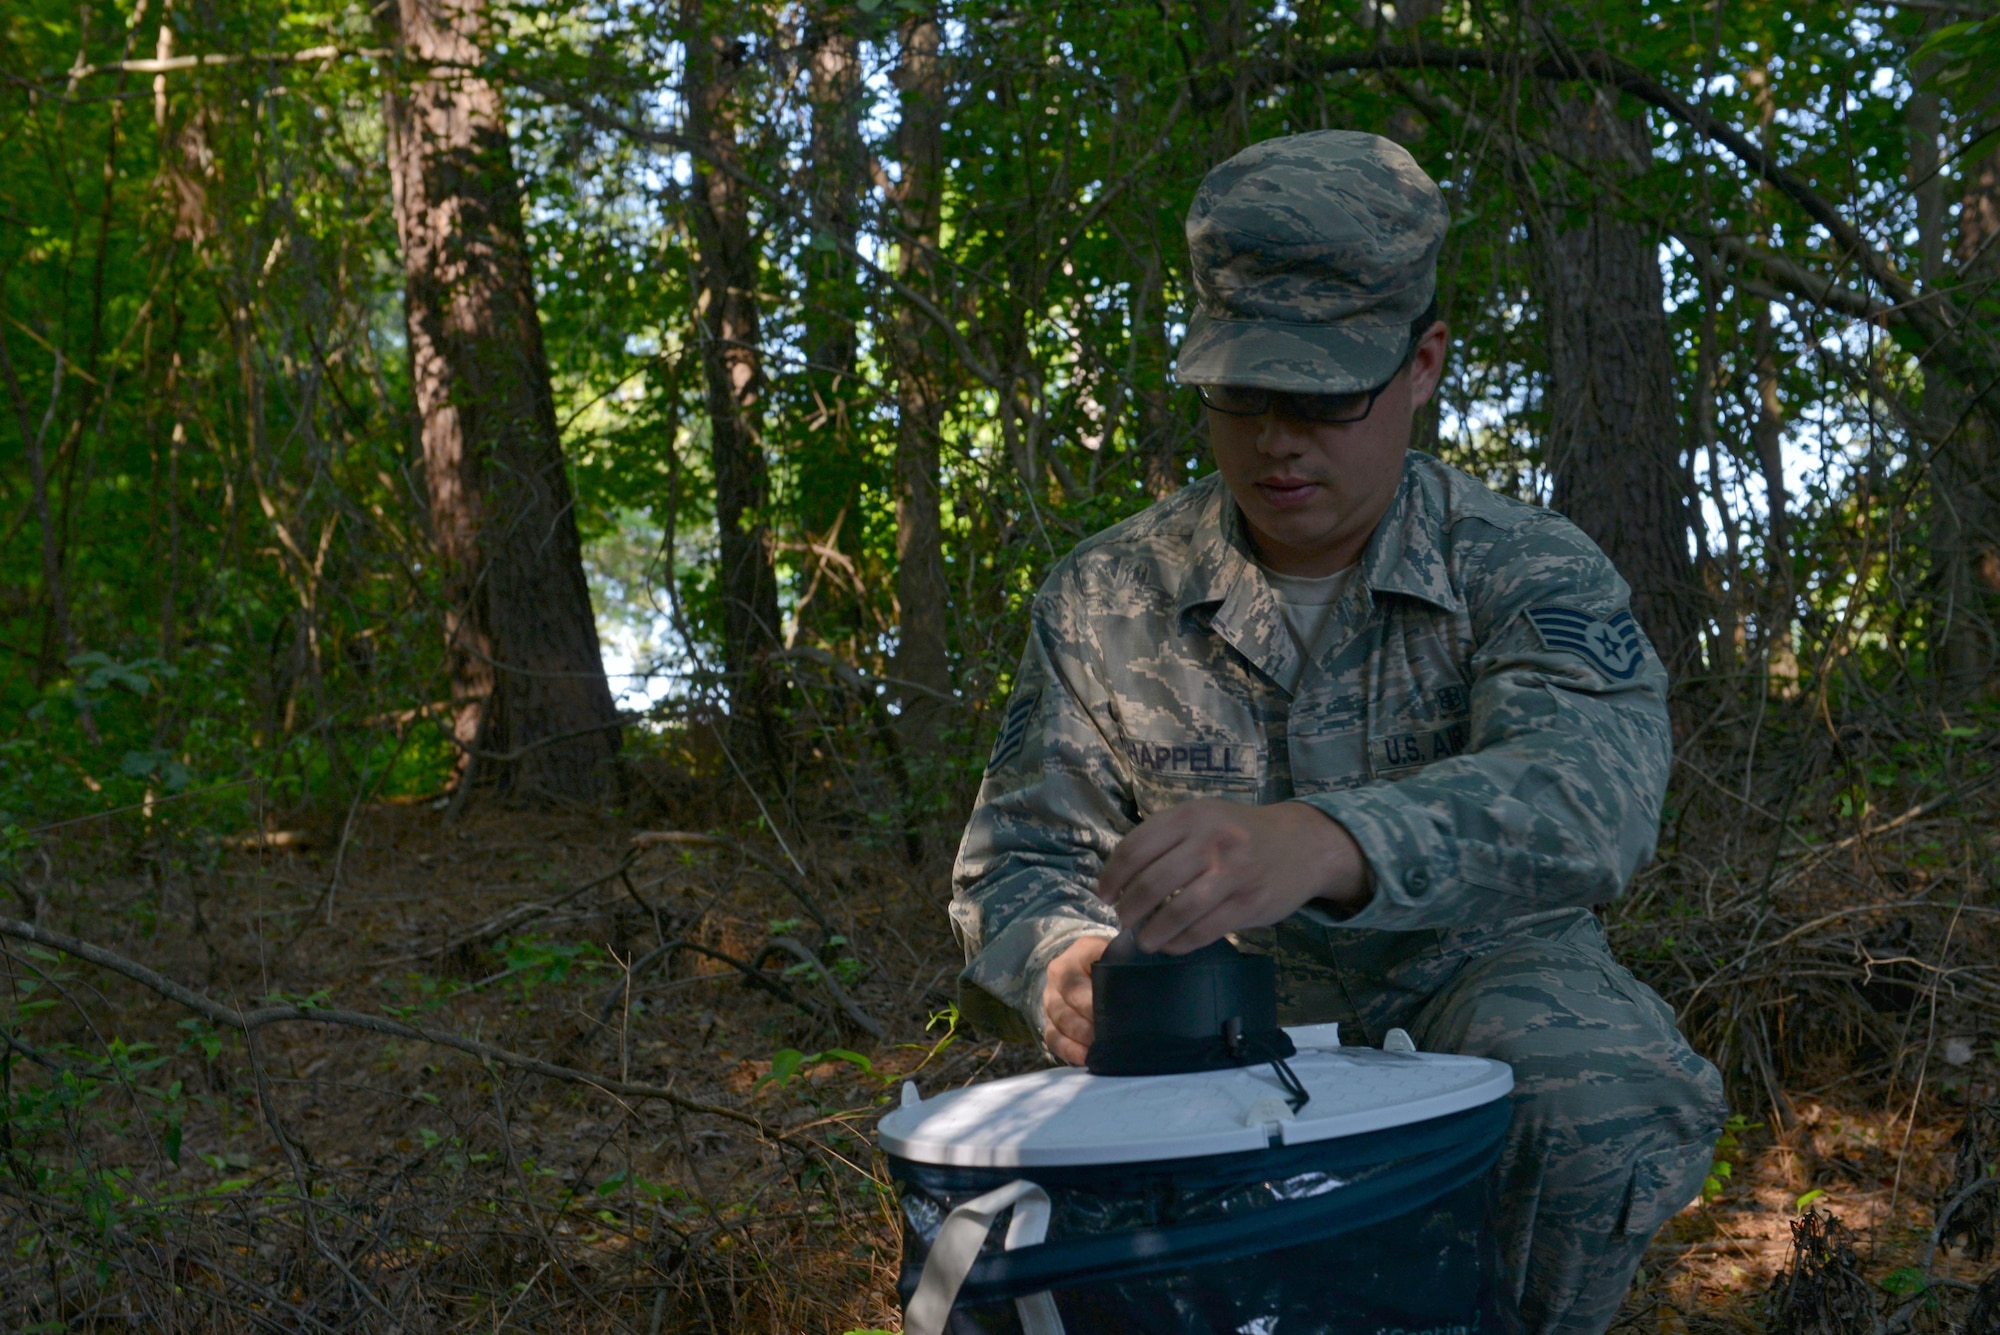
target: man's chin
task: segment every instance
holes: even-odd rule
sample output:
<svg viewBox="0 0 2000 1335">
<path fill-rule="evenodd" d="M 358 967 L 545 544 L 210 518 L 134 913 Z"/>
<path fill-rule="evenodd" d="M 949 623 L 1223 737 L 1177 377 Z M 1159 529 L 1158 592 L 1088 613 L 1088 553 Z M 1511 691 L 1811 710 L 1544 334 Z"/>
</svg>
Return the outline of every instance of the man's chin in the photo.
<svg viewBox="0 0 2000 1335">
<path fill-rule="evenodd" d="M 1342 542 L 1342 529 L 1337 518 L 1321 518 L 1316 522 L 1302 522 L 1309 518 L 1293 513 L 1267 514 L 1250 517 L 1254 536 L 1260 549 L 1268 549 L 1268 556 L 1280 558 L 1286 564 L 1318 558 L 1339 549 Z"/>
</svg>

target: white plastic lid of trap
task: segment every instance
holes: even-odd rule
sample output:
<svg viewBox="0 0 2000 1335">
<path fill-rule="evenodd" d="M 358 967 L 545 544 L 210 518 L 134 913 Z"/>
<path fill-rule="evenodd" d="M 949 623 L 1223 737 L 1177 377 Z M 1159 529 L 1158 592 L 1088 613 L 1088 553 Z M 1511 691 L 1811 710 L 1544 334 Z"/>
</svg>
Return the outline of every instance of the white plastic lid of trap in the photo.
<svg viewBox="0 0 2000 1335">
<path fill-rule="evenodd" d="M 1404 1126 L 1484 1105 L 1511 1092 L 1513 1075 L 1506 1063 L 1479 1057 L 1339 1047 L 1335 1025 L 1287 1029 L 1300 1051 L 1288 1064 L 1312 1097 L 1296 1115 L 1285 1103 L 1284 1090 L 1270 1065 L 1166 1076 L 1098 1077 L 1076 1067 L 1048 1069 L 961 1088 L 923 1100 L 906 1084 L 903 1105 L 885 1116 L 878 1127 L 881 1146 L 888 1154 L 927 1164 L 988 1168 L 1053 1167 L 1171 1160 L 1314 1142 Z"/>
</svg>

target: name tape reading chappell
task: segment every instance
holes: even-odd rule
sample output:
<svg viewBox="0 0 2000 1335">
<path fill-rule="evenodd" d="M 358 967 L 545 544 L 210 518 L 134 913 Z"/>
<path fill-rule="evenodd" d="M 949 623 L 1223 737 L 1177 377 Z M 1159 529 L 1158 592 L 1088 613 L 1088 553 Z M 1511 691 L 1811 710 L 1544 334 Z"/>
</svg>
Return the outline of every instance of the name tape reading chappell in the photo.
<svg viewBox="0 0 2000 1335">
<path fill-rule="evenodd" d="M 1219 778 L 1253 777 L 1258 773 L 1257 748 L 1241 744 L 1206 742 L 1176 743 L 1129 741 L 1125 745 L 1126 754 L 1135 768 L 1151 772 Z"/>
</svg>

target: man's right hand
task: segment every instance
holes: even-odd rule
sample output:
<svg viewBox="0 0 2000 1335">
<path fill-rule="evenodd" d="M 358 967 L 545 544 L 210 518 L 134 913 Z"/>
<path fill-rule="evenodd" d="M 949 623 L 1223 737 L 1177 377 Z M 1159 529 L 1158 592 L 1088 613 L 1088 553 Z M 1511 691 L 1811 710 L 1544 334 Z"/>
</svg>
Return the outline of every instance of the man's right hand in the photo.
<svg viewBox="0 0 2000 1335">
<path fill-rule="evenodd" d="M 1083 1066 L 1094 1037 L 1094 1019 L 1091 968 L 1109 945 L 1110 937 L 1088 935 L 1075 941 L 1052 961 L 1046 975 L 1043 1003 L 1046 1020 L 1044 1042 L 1059 1059 L 1071 1065 Z"/>
</svg>

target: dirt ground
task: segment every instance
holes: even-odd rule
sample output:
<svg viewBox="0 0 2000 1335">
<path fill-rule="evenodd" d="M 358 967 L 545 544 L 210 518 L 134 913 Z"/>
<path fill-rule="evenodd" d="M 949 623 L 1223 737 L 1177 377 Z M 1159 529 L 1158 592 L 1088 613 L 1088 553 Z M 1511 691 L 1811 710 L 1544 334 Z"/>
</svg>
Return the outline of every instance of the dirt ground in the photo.
<svg viewBox="0 0 2000 1335">
<path fill-rule="evenodd" d="M 871 1128 L 905 1078 L 929 1092 L 1034 1066 L 1036 1054 L 950 1030 L 955 950 L 945 923 L 947 849 L 913 867 L 901 840 L 862 837 L 791 848 L 744 824 L 475 810 L 456 820 L 430 803 L 369 808 L 226 840 L 124 820 L 72 831 L 15 887 L 22 919 L 89 941 L 241 1011 L 278 1003 L 387 1016 L 623 1083 L 624 1095 L 420 1040 L 305 1019 L 265 1025 L 248 1041 L 108 969 L 10 941 L 9 1160 L 0 1325 L 21 1329 L 584 1329 L 844 1332 L 897 1329 L 895 1216 Z M 1889 1328 L 1942 1329 L 1896 1276 L 1922 1266 L 1964 1111 L 2000 1093 L 2000 1047 L 1941 1050 L 1918 1082 L 1831 1069 L 1822 1088 L 1789 1088 L 1790 1129 L 1770 1105 L 1751 1109 L 1715 1199 L 1688 1207 L 1656 1241 L 1618 1326 L 1623 1331 L 1765 1330 L 1772 1282 L 1789 1263 L 1800 1204 L 1838 1216 Z M 1946 1249 L 1933 1268 L 1951 1295 L 1992 1267 Z"/>
</svg>

